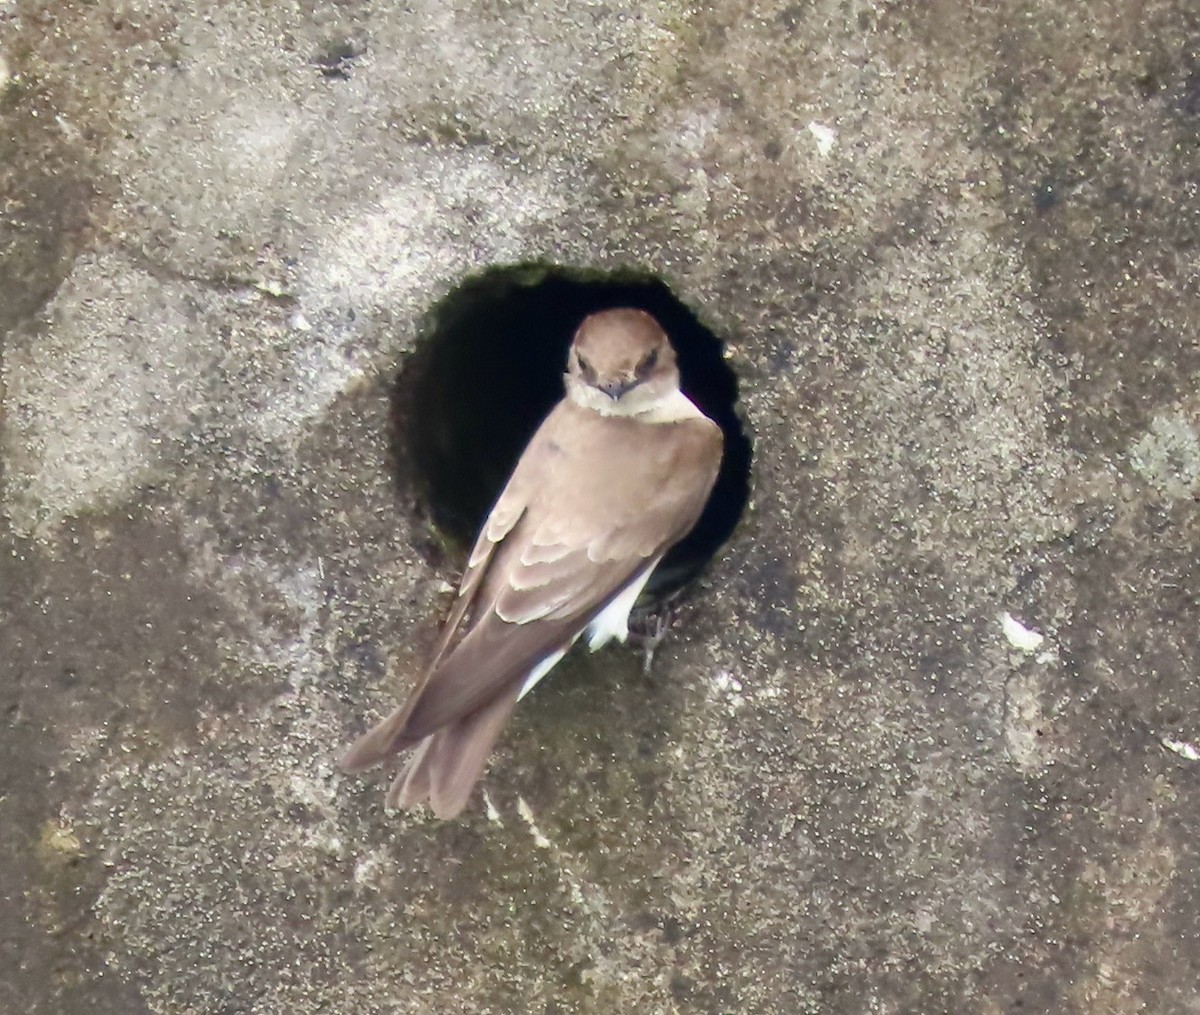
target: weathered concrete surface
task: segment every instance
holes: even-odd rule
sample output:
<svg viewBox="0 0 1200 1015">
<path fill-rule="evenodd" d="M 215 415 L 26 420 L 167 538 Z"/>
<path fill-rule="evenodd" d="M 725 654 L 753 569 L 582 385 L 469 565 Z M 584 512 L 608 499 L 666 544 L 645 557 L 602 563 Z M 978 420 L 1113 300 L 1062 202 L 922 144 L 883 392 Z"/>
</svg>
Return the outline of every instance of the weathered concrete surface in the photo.
<svg viewBox="0 0 1200 1015">
<path fill-rule="evenodd" d="M 1200 1004 L 1200 737 L 1200 348 L 1200 21 L 1190 0 L 987 3 L 452 3 L 6 2 L 0 17 L 0 330 L 4 331 L 0 829 L 0 1006 L 24 1012 L 937 1012 L 1196 1013 Z M 646 682 L 628 653 L 575 661 L 520 711 L 486 783 L 498 814 L 449 825 L 382 813 L 380 778 L 343 780 L 330 763 L 351 734 L 392 700 L 416 667 L 458 562 L 441 556 L 413 497 L 396 495 L 387 446 L 387 392 L 426 308 L 472 268 L 524 258 L 655 268 L 734 342 L 757 453 L 753 507 Z M 1003 612 L 1046 637 L 1028 654 L 1004 639 Z"/>
</svg>

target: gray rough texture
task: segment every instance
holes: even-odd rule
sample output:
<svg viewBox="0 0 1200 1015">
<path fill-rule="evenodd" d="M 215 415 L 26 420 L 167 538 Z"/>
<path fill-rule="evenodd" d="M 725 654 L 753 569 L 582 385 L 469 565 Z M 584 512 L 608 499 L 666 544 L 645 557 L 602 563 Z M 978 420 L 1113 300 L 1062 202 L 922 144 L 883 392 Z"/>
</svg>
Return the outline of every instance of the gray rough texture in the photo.
<svg viewBox="0 0 1200 1015">
<path fill-rule="evenodd" d="M 908 1012 L 1193 1013 L 1200 1012 L 1200 63 L 1200 17 L 1190 0 L 1059 2 L 609 2 L 6 0 L 0 3 L 0 332 L 3 336 L 3 517 L 0 527 L 0 1009 L 33 1013 Z M 396 491 L 387 442 L 388 389 L 429 306 L 475 268 L 534 257 L 593 267 L 636 265 L 658 272 L 731 342 L 757 452 L 752 503 L 739 532 L 704 578 L 648 681 L 628 651 L 573 660 L 520 709 L 485 783 L 496 812 L 447 825 L 381 810 L 385 778 L 341 778 L 331 759 L 413 676 L 459 562 L 435 556 L 419 504 Z M 1004 612 L 1045 637 L 1031 652 L 1005 640 Z"/>
</svg>

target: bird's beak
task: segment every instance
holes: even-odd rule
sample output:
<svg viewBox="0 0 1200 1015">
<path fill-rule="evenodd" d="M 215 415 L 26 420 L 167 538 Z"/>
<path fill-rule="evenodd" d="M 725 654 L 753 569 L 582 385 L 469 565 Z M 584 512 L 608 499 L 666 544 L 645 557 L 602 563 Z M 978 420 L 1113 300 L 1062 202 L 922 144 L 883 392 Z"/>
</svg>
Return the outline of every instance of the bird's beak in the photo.
<svg viewBox="0 0 1200 1015">
<path fill-rule="evenodd" d="M 614 401 L 618 400 L 623 394 L 637 386 L 639 382 L 637 379 L 628 381 L 614 381 L 596 384 L 597 388 Z"/>
</svg>

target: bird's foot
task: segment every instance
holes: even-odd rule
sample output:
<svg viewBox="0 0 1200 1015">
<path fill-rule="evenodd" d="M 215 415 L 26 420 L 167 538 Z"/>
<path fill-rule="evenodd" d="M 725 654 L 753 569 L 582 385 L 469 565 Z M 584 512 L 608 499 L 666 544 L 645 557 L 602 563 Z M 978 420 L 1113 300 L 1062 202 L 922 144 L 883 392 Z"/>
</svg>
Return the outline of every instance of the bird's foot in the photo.
<svg viewBox="0 0 1200 1015">
<path fill-rule="evenodd" d="M 632 613 L 630 617 L 628 640 L 643 650 L 643 673 L 648 676 L 651 670 L 654 654 L 658 647 L 665 639 L 674 619 L 674 612 L 671 604 L 665 604 L 658 607 Z"/>
</svg>

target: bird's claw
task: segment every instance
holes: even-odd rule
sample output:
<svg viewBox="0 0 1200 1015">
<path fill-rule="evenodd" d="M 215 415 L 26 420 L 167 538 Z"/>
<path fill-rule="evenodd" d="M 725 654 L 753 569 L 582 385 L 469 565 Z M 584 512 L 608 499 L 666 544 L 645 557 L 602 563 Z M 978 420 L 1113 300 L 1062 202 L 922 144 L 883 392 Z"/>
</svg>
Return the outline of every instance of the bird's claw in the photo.
<svg viewBox="0 0 1200 1015">
<path fill-rule="evenodd" d="M 674 619 L 673 610 L 670 605 L 665 605 L 656 610 L 648 611 L 632 618 L 628 639 L 643 650 L 643 674 L 649 676 L 652 666 L 654 655 L 658 647 L 665 639 Z"/>
</svg>

